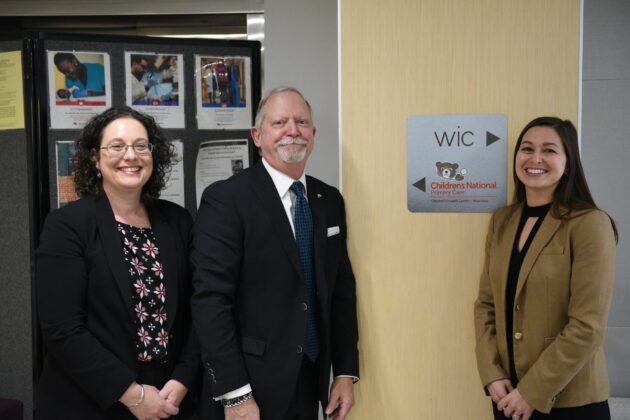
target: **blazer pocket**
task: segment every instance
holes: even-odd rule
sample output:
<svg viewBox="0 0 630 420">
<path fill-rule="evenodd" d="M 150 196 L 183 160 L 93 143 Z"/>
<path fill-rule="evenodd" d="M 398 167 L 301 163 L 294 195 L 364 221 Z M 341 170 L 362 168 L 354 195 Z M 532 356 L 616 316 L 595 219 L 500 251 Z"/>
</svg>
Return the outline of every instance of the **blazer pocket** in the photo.
<svg viewBox="0 0 630 420">
<path fill-rule="evenodd" d="M 241 347 L 243 352 L 257 356 L 263 356 L 265 352 L 266 346 L 266 342 L 261 340 L 247 337 L 242 337 L 241 342 Z"/>
<path fill-rule="evenodd" d="M 545 337 L 544 340 L 544 348 L 546 348 L 553 343 L 556 339 L 555 335 L 554 337 Z"/>
<path fill-rule="evenodd" d="M 564 254 L 564 247 L 560 246 L 548 246 L 544 248 L 543 248 L 541 252 L 541 255 L 560 255 Z"/>
</svg>

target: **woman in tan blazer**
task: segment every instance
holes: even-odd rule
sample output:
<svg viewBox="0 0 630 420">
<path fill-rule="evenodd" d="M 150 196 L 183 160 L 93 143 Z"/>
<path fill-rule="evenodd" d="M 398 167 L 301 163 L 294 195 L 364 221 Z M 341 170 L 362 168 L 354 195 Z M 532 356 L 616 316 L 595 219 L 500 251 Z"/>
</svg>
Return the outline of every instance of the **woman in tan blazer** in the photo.
<svg viewBox="0 0 630 420">
<path fill-rule="evenodd" d="M 586 182 L 579 156 L 576 130 L 570 121 L 551 117 L 541 117 L 533 120 L 523 129 L 518 139 L 514 156 L 514 170 L 515 194 L 513 204 L 497 211 L 492 218 L 486 240 L 486 256 L 475 307 L 476 353 L 478 368 L 485 391 L 492 397 L 494 419 L 528 420 L 533 419 L 610 420 L 607 401 L 609 388 L 603 349 L 603 341 L 613 285 L 617 232 L 613 220 L 595 205 Z"/>
</svg>

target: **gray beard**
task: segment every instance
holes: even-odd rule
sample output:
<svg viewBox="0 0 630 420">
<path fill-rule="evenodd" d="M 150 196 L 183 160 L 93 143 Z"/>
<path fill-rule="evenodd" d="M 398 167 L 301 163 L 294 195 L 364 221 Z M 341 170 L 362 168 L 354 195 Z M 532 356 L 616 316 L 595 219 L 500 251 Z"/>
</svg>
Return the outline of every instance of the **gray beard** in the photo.
<svg viewBox="0 0 630 420">
<path fill-rule="evenodd" d="M 297 163 L 303 161 L 305 158 L 307 150 L 305 146 L 299 150 L 290 152 L 281 148 L 278 151 L 278 153 L 283 162 L 288 163 Z"/>
</svg>

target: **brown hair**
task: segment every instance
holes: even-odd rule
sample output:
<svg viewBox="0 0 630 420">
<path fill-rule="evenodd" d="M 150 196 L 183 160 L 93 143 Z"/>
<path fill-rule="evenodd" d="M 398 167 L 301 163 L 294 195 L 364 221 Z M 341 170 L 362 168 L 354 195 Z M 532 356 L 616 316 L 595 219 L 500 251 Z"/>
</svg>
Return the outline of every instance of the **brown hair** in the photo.
<svg viewBox="0 0 630 420">
<path fill-rule="evenodd" d="M 521 132 L 516 143 L 513 159 L 513 178 L 515 187 L 513 200 L 515 204 L 524 202 L 526 198 L 525 187 L 516 174 L 516 157 L 525 133 L 533 127 L 548 127 L 554 130 L 561 140 L 567 158 L 565 172 L 558 185 L 554 191 L 554 197 L 551 211 L 553 216 L 557 218 L 566 218 L 573 210 L 581 210 L 598 209 L 593 199 L 584 174 L 579 152 L 577 131 L 571 121 L 545 116 L 536 118 L 528 123 Z M 613 219 L 609 216 L 616 240 L 618 240 L 618 232 Z M 566 209 L 566 213 L 560 214 L 560 208 Z"/>
</svg>

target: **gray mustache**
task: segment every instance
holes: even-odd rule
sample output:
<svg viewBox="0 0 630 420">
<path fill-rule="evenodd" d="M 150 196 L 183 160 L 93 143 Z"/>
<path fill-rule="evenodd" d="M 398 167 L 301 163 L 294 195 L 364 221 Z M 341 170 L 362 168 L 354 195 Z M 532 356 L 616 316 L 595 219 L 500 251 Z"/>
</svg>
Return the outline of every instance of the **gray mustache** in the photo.
<svg viewBox="0 0 630 420">
<path fill-rule="evenodd" d="M 279 145 L 290 145 L 295 144 L 300 145 L 304 145 L 308 144 L 307 140 L 305 140 L 301 138 L 285 138 L 278 142 Z"/>
</svg>

